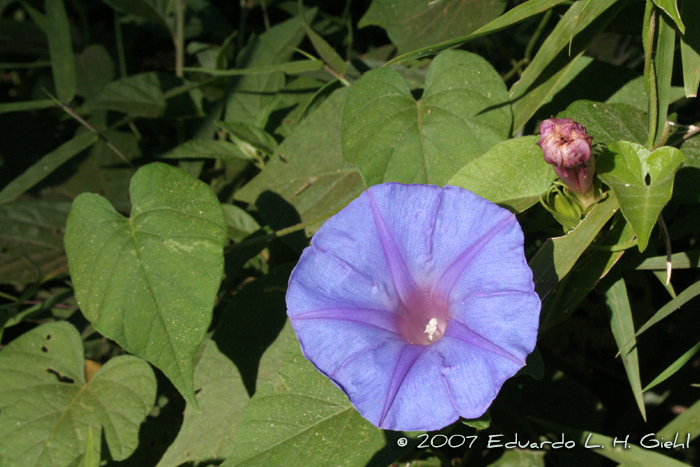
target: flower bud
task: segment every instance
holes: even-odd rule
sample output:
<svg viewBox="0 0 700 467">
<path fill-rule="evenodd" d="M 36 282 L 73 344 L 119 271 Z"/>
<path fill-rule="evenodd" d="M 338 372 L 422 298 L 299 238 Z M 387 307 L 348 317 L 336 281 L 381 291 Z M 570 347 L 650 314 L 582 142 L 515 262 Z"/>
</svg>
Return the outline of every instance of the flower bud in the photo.
<svg viewBox="0 0 700 467">
<path fill-rule="evenodd" d="M 591 136 L 587 135 L 585 127 L 569 118 L 563 119 L 550 118 L 542 122 L 540 126 L 540 138 L 537 144 L 543 150 L 545 161 L 553 166 L 555 171 L 559 177 L 574 193 L 585 193 L 591 188 L 595 171 L 595 159 L 591 157 Z"/>
</svg>

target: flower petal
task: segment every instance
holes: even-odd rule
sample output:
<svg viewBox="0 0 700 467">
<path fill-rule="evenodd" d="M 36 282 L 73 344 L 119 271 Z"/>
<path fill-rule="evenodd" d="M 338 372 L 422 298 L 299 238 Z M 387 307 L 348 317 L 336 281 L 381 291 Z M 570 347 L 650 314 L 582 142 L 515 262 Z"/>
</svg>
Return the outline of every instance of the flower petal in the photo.
<svg viewBox="0 0 700 467">
<path fill-rule="evenodd" d="M 500 356 L 491 351 L 476 347 L 449 336 L 449 330 L 444 339 L 436 344 L 436 349 L 442 359 L 441 374 L 449 389 L 450 397 L 460 416 L 464 418 L 478 418 L 486 412 L 497 395 L 504 382 L 518 371 L 522 365 L 511 360 Z"/>
<path fill-rule="evenodd" d="M 452 321 L 460 322 L 472 331 L 510 354 L 523 363 L 529 354 L 534 350 L 539 324 L 540 299 L 535 292 L 528 293 L 519 291 L 503 290 L 504 291 L 469 295 L 462 301 L 453 305 L 451 309 L 453 319 L 448 324 L 446 335 L 450 335 Z"/>
<path fill-rule="evenodd" d="M 362 357 L 343 367 L 335 376 L 346 383 L 342 387 L 350 395 L 350 400 L 360 413 L 374 425 L 383 429 L 408 431 L 437 430 L 452 423 L 458 419 L 459 415 L 452 403 L 447 383 L 441 373 L 442 359 L 430 346 L 404 345 L 397 341 L 392 341 L 383 346 L 368 350 Z"/>
</svg>

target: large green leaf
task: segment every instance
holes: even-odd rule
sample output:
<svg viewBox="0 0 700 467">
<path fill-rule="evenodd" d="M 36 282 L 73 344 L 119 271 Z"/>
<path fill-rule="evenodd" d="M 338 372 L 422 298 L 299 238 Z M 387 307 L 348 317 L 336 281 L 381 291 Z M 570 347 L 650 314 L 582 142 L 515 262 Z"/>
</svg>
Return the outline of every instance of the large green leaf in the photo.
<svg viewBox="0 0 700 467">
<path fill-rule="evenodd" d="M 645 113 L 648 111 L 648 98 L 645 87 L 644 76 L 639 76 L 629 81 L 605 101 L 610 104 L 625 104 L 630 105 Z M 670 90 L 670 102 L 675 102 L 685 96 L 684 87 L 672 86 Z"/>
<path fill-rule="evenodd" d="M 46 324 L 29 331 L 7 345 L 0 353 L 0 459 L 3 467 L 60 467 L 74 465 L 85 453 L 86 438 L 91 429 L 98 441 L 103 431 L 112 458 L 119 460 L 129 457 L 137 446 L 139 426 L 154 405 L 156 393 L 156 380 L 152 369 L 145 361 L 132 356 L 121 356 L 111 359 L 88 381 L 84 369 L 83 345 L 77 330 L 68 322 Z M 100 441 L 94 443 L 95 455 L 99 459 Z"/>
<path fill-rule="evenodd" d="M 594 143 L 609 144 L 616 141 L 625 140 L 635 142 L 639 144 L 645 144 L 647 140 L 647 115 L 634 107 L 623 104 L 610 104 L 581 100 L 573 103 L 557 116 L 561 118 L 569 117 L 585 126 L 589 135 L 593 136 Z"/>
<path fill-rule="evenodd" d="M 350 88 L 343 116 L 343 154 L 345 159 L 357 165 L 367 185 L 391 181 L 407 183 L 428 183 L 443 185 L 461 168 L 507 137 L 510 132 L 512 117 L 506 90 L 502 79 L 488 62 L 475 54 L 462 51 L 448 50 L 437 56 L 430 65 L 422 97 L 417 102 L 408 87 L 397 71 L 387 68 L 377 69 L 367 73 Z"/>
<path fill-rule="evenodd" d="M 505 10 L 505 3 L 500 0 L 462 1 L 437 2 L 433 4 L 424 0 L 404 0 L 399 3 L 391 0 L 373 0 L 368 11 L 359 22 L 359 27 L 374 25 L 384 28 L 392 42 L 397 46 L 399 53 L 404 53 L 450 39 L 469 34 L 485 24 L 497 18 Z"/>
<path fill-rule="evenodd" d="M 671 147 L 662 147 L 651 153 L 641 145 L 626 141 L 619 141 L 610 145 L 597 160 L 597 173 L 604 182 L 613 188 L 619 200 L 622 212 L 634 230 L 638 238 L 639 251 L 644 251 L 647 246 L 652 230 L 662 209 L 670 199 L 673 191 L 673 183 L 675 174 L 685 159 L 681 151 Z"/>
<path fill-rule="evenodd" d="M 387 465 L 404 455 L 411 447 L 397 448 L 398 433 L 386 432 L 377 429 L 360 416 L 343 393 L 302 356 L 298 343 L 294 342 L 287 351 L 280 374 L 281 380 L 276 384 L 264 384 L 256 393 L 247 406 L 239 431 L 234 452 L 221 466 L 310 467 L 340 465 L 346 466 L 367 465 Z"/>
<path fill-rule="evenodd" d="M 436 54 L 441 51 L 461 45 L 471 40 L 502 30 L 539 14 L 563 2 L 565 0 L 530 0 L 516 6 L 507 12 L 467 36 L 460 37 L 435 44 L 401 55 L 391 60 L 388 64 L 398 63 L 423 57 Z"/>
<path fill-rule="evenodd" d="M 200 411 L 195 411 L 191 405 L 186 406 L 183 422 L 177 437 L 160 460 L 156 467 L 176 467 L 187 462 L 200 462 L 224 459 L 231 453 L 238 426 L 249 398 L 238 371 L 234 365 L 217 347 L 213 341 L 207 340 L 204 344 L 203 355 L 195 367 L 194 378 Z"/>
<path fill-rule="evenodd" d="M 39 200 L 19 201 L 0 205 L 0 283 L 25 284 L 31 282 L 38 282 L 54 276 L 67 269 L 67 265 L 63 245 L 63 231 L 70 207 L 70 203 Z"/>
<path fill-rule="evenodd" d="M 341 145 L 341 117 L 346 100 L 347 90 L 343 88 L 333 93 L 325 102 L 298 125 L 293 132 L 278 148 L 277 156 L 273 157 L 262 172 L 235 194 L 236 198 L 252 204 L 266 191 L 275 192 L 294 207 L 301 217 L 301 221 L 310 221 L 329 214 L 343 207 L 362 192 L 365 187 L 359 172 L 353 165 L 343 160 Z"/>
<path fill-rule="evenodd" d="M 542 151 L 536 144 L 538 136 L 530 136 L 511 139 L 499 143 L 482 156 L 469 163 L 457 172 L 448 184 L 464 188 L 495 203 L 508 208 L 515 212 L 521 212 L 537 202 L 542 194 L 547 191 L 556 176 L 551 166 L 545 162 Z"/>
<path fill-rule="evenodd" d="M 212 316 L 212 309 L 223 271 L 223 246 L 226 230 L 220 205 L 209 188 L 180 170 L 161 163 L 154 163 L 141 168 L 132 179 L 130 193 L 133 206 L 130 218 L 126 218 L 114 210 L 107 200 L 95 194 L 82 194 L 75 200 L 68 219 L 65 240 L 65 245 L 77 300 L 83 313 L 100 333 L 114 340 L 126 350 L 144 358 L 160 368 L 189 402 L 195 404 L 193 381 L 193 357 L 206 332 Z"/>
</svg>

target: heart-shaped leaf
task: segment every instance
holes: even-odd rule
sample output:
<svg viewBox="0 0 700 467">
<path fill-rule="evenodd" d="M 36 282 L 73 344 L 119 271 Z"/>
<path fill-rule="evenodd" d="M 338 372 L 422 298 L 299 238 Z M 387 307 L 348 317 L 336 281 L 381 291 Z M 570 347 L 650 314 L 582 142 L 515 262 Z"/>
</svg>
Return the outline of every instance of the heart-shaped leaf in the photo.
<svg viewBox="0 0 700 467">
<path fill-rule="evenodd" d="M 638 239 L 639 250 L 644 251 L 647 247 L 651 232 L 661 211 L 672 196 L 674 176 L 676 172 L 686 159 L 679 149 L 668 147 L 662 147 L 650 153 L 646 148 L 638 144 L 626 141 L 618 141 L 610 145 L 597 160 L 597 173 L 604 182 L 613 188 L 619 200 L 621 211 L 630 224 Z"/>
<path fill-rule="evenodd" d="M 377 430 L 355 410 L 344 393 L 337 388 L 308 361 L 304 359 L 298 343 L 294 342 L 285 352 L 282 368 L 279 373 L 280 378 L 275 385 L 268 383 L 259 388 L 248 404 L 236 438 L 236 444 L 232 454 L 222 465 L 226 467 L 251 467 L 255 466 L 278 467 L 309 467 L 338 465 L 341 458 L 343 465 L 388 465 L 408 452 L 411 448 L 396 443 L 401 433 Z"/>
<path fill-rule="evenodd" d="M 462 51 L 448 50 L 437 56 L 429 69 L 422 97 L 417 102 L 408 87 L 397 71 L 386 67 L 368 72 L 350 88 L 343 116 L 343 154 L 346 160 L 356 164 L 368 186 L 389 181 L 408 183 L 421 183 L 444 184 L 464 165 L 487 151 L 510 134 L 512 115 L 506 89 L 502 79 L 489 63 L 477 55 Z"/>
<path fill-rule="evenodd" d="M 499 143 L 482 156 L 471 162 L 458 171 L 448 184 L 467 189 L 482 197 L 516 212 L 520 212 L 531 206 L 539 200 L 541 194 L 547 191 L 556 176 L 551 166 L 545 162 L 542 151 L 536 144 L 538 136 L 528 136 L 519 138 L 510 139 Z"/>
<path fill-rule="evenodd" d="M 373 0 L 367 12 L 359 22 L 359 27 L 371 25 L 376 25 L 385 29 L 392 42 L 397 46 L 399 53 L 405 53 L 423 47 L 433 45 L 440 42 L 469 34 L 498 17 L 504 11 L 505 3 L 500 0 L 434 2 L 423 0 L 404 0 L 399 3 L 389 0 Z"/>
<path fill-rule="evenodd" d="M 616 141 L 627 140 L 641 144 L 645 144 L 648 138 L 647 122 L 648 118 L 645 113 L 629 105 L 623 104 L 610 104 L 585 100 L 580 100 L 574 102 L 558 115 L 559 118 L 570 118 L 586 127 L 588 134 L 592 136 L 595 143 L 609 144 Z"/>
<path fill-rule="evenodd" d="M 219 350 L 215 342 L 208 340 L 203 344 L 203 353 L 195 369 L 195 384 L 197 388 L 197 397 L 201 411 L 197 412 L 189 405 L 185 409 L 183 422 L 177 437 L 169 447 L 156 467 L 176 467 L 187 462 L 196 462 L 209 461 L 226 458 L 232 451 L 234 438 L 245 407 L 249 398 L 238 371 L 232 361 Z"/>
<path fill-rule="evenodd" d="M 121 356 L 111 359 L 87 382 L 84 368 L 83 345 L 77 330 L 70 323 L 62 322 L 42 325 L 14 340 L 0 352 L 0 463 L 5 467 L 37 466 L 60 467 L 76 464 L 84 454 L 90 429 L 98 441 L 102 430 L 113 459 L 118 460 L 128 458 L 138 445 L 139 427 L 153 406 L 156 394 L 156 380 L 152 368 L 141 359 L 131 356 Z M 100 441 L 93 443 L 95 458 L 100 459 Z"/>
<path fill-rule="evenodd" d="M 296 208 L 303 222 L 317 219 L 341 208 L 360 194 L 365 188 L 362 178 L 356 167 L 344 160 L 341 148 L 341 118 L 347 94 L 345 88 L 335 92 L 297 126 L 290 136 L 278 147 L 277 156 L 270 159 L 264 170 L 234 194 L 237 199 L 253 204 L 262 199 L 266 192 L 275 192 Z M 280 218 L 279 208 L 262 210 L 263 217 L 268 214 Z"/>
<path fill-rule="evenodd" d="M 196 406 L 193 384 L 193 356 L 203 339 L 211 320 L 214 301 L 223 273 L 223 247 L 226 231 L 222 210 L 213 192 L 204 184 L 180 170 L 160 162 L 142 167 L 131 180 L 130 195 L 133 206 L 130 218 L 126 218 L 114 210 L 107 200 L 95 194 L 81 194 L 74 202 L 67 223 L 65 245 L 76 297 L 83 313 L 100 333 L 114 340 L 126 350 L 144 358 L 162 370 L 188 401 Z"/>
</svg>

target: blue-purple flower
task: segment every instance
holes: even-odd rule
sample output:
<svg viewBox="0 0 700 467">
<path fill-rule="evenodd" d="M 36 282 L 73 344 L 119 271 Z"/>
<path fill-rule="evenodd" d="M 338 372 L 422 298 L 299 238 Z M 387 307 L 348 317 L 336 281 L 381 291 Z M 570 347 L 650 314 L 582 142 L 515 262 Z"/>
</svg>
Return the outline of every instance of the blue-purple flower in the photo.
<svg viewBox="0 0 700 467">
<path fill-rule="evenodd" d="M 287 294 L 288 313 L 306 358 L 345 392 L 359 413 L 377 427 L 396 431 L 439 430 L 460 418 L 478 418 L 488 409 L 504 382 L 524 366 L 526 357 L 535 348 L 541 303 L 534 289 L 531 272 L 524 257 L 522 232 L 514 214 L 461 188 L 387 183 L 371 187 L 320 228 L 292 273 Z"/>
</svg>

